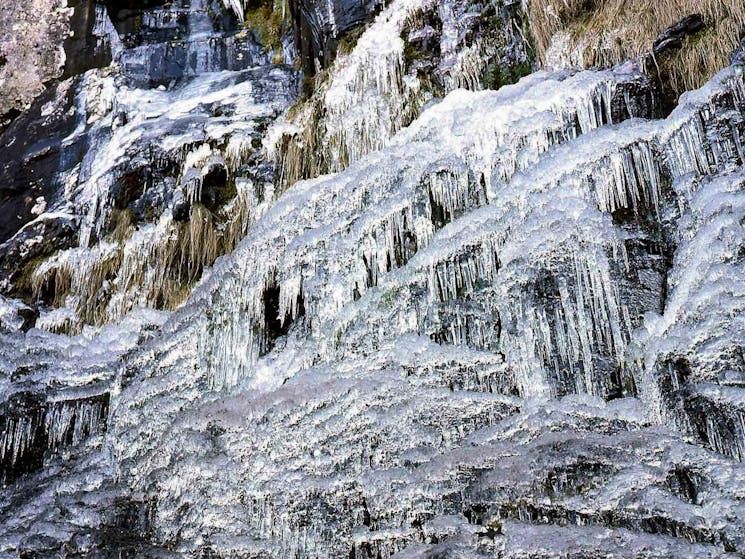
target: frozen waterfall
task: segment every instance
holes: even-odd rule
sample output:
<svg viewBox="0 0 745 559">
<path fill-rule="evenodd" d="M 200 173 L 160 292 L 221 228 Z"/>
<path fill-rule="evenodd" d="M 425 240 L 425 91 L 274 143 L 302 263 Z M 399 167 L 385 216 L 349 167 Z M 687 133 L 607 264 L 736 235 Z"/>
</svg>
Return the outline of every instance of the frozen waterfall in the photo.
<svg viewBox="0 0 745 559">
<path fill-rule="evenodd" d="M 449 0 L 397 0 L 378 6 L 352 46 L 324 70 L 327 81 L 298 105 L 299 70 L 281 62 L 234 21 L 253 6 L 239 1 L 180 0 L 144 9 L 135 23 L 100 20 L 116 47 L 115 61 L 64 86 L 75 117 L 55 177 L 61 195 L 49 201 L 25 232 L 50 221 L 77 222 L 74 239 L 37 264 L 28 278 L 31 293 L 50 302 L 27 333 L 22 330 L 24 303 L 0 299 L 0 557 L 72 556 L 411 559 L 418 558 L 741 557 L 745 552 L 745 187 L 745 72 L 738 62 L 723 69 L 702 88 L 685 94 L 664 118 L 654 82 L 632 63 L 605 70 L 537 71 L 495 90 L 480 87 L 491 45 L 466 40 L 466 8 Z M 437 34 L 444 88 L 435 95 L 408 62 L 412 39 Z M 302 152 L 310 121 L 326 167 L 283 190 L 283 175 Z M 437 31 L 423 13 L 440 17 Z"/>
</svg>

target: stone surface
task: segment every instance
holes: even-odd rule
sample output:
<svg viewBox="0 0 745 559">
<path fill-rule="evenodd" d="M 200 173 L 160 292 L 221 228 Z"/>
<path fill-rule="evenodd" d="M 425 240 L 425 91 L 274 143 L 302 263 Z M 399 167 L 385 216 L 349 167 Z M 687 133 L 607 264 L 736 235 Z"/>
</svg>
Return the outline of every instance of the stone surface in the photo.
<svg viewBox="0 0 745 559">
<path fill-rule="evenodd" d="M 65 59 L 64 42 L 71 33 L 70 20 L 73 10 L 68 8 L 65 0 L 33 0 L 33 2 L 10 0 L 3 4 L 0 22 L 0 118 L 7 117 L 8 111 L 26 109 L 31 101 L 42 92 L 46 83 L 62 75 Z"/>
<path fill-rule="evenodd" d="M 681 48 L 683 39 L 696 34 L 705 28 L 705 23 L 703 17 L 697 13 L 686 17 L 663 31 L 653 43 L 653 54 L 660 54 L 668 50 L 673 50 Z"/>
<path fill-rule="evenodd" d="M 385 3 L 381 0 L 290 0 L 289 5 L 297 48 L 305 71 L 312 74 L 328 66 L 333 59 L 340 39 L 348 32 L 369 22 Z"/>
</svg>

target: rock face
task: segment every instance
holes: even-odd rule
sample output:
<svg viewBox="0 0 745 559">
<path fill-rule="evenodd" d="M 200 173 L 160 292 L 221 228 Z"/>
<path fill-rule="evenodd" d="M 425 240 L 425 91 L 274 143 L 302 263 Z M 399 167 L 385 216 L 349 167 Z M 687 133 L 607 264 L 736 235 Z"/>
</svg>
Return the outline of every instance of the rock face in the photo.
<svg viewBox="0 0 745 559">
<path fill-rule="evenodd" d="M 3 5 L 3 17 L 0 26 L 0 116 L 6 115 L 9 111 L 26 108 L 31 101 L 43 90 L 45 83 L 61 75 L 65 61 L 64 42 L 71 33 L 70 24 L 72 9 L 68 8 L 65 0 L 38 0 L 31 2 L 11 0 Z"/>
<path fill-rule="evenodd" d="M 0 23 L 0 125 L 5 125 L 22 110 L 26 110 L 48 85 L 56 83 L 57 78 L 64 78 L 79 74 L 90 68 L 108 65 L 112 56 L 107 44 L 101 41 L 100 30 L 96 28 L 96 11 L 102 8 L 89 0 L 35 0 L 31 2 L 11 0 L 3 4 L 3 17 Z"/>
<path fill-rule="evenodd" d="M 697 13 L 684 18 L 680 21 L 666 29 L 657 37 L 653 44 L 653 50 L 654 54 L 659 54 L 667 50 L 672 50 L 680 48 L 684 38 L 694 35 L 704 29 L 705 25 L 703 17 Z"/>
<path fill-rule="evenodd" d="M 95 37 L 113 54 L 114 65 L 75 76 L 50 88 L 2 133 L 2 142 L 10 148 L 1 165 L 4 221 L 0 233 L 0 290 L 48 308 L 51 329 L 70 331 L 118 317 L 138 303 L 159 308 L 174 307 L 217 256 L 232 249 L 273 181 L 273 168 L 257 148 L 266 129 L 297 95 L 298 74 L 287 66 L 271 64 L 270 56 L 219 2 L 196 0 L 171 4 L 153 3 L 98 6 Z"/>
<path fill-rule="evenodd" d="M 306 138 L 301 107 L 285 113 L 298 91 L 299 76 L 237 28 L 223 4 L 184 1 L 120 11 L 106 21 L 119 65 L 71 80 L 77 123 L 58 148 L 68 190 L 47 201 L 39 216 L 1 246 L 35 251 L 34 227 L 70 223 L 70 245 L 37 264 L 30 278 L 36 297 L 60 300 L 28 327 L 29 307 L 12 298 L 0 299 L 0 552 L 23 557 L 422 558 L 733 558 L 745 555 L 745 323 L 740 319 L 745 303 L 745 74 L 737 56 L 704 87 L 684 95 L 670 115 L 660 119 L 658 90 L 632 63 L 606 70 L 536 71 L 497 90 L 493 64 L 515 60 L 514 28 L 498 43 L 487 41 L 485 21 L 514 24 L 521 16 L 515 3 L 392 0 L 369 24 L 350 53 L 338 53 L 313 101 L 329 171 L 281 190 L 282 140 Z M 174 277 L 195 282 L 184 304 L 172 312 L 138 307 L 175 294 Z M 108 318 L 74 336 L 53 333 L 87 318 L 103 309 Z M 418 98 L 428 79 L 443 85 Z M 81 141 L 83 159 L 67 158 Z"/>
<path fill-rule="evenodd" d="M 101 17 L 106 9 L 86 0 L 75 2 L 8 2 L 3 5 L 3 17 L 0 23 L 0 142 L 3 146 L 3 156 L 0 160 L 0 243 L 5 242 L 30 221 L 43 213 L 49 199 L 54 198 L 59 186 L 57 177 L 75 156 L 63 153 L 83 149 L 81 145 L 65 150 L 61 144 L 75 130 L 74 102 L 78 81 L 75 77 L 91 68 L 106 66 L 111 62 L 111 46 Z M 32 258 L 70 245 L 66 235 L 51 234 L 39 235 L 47 246 L 44 251 L 34 250 Z M 15 251 L 0 250 L 6 256 L 1 262 L 3 281 L 8 279 L 8 261 L 13 260 L 16 267 L 24 259 Z M 36 237 L 44 226 L 36 225 Z"/>
<path fill-rule="evenodd" d="M 384 0 L 290 0 L 289 5 L 297 48 L 305 71 L 312 74 L 319 70 L 328 66 L 333 59 L 340 39 L 351 30 L 369 22 L 384 4 Z"/>
</svg>

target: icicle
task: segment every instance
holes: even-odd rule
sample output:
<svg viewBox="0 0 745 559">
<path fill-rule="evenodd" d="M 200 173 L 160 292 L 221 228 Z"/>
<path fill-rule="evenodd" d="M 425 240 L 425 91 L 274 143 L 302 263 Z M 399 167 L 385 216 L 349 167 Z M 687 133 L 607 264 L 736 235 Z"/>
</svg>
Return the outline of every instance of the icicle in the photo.
<svg viewBox="0 0 745 559">
<path fill-rule="evenodd" d="M 34 416 L 22 416 L 6 418 L 1 440 L 0 441 L 0 462 L 4 462 L 10 464 L 11 466 L 16 465 L 18 461 L 33 444 L 38 423 L 38 417 Z"/>
<path fill-rule="evenodd" d="M 280 291 L 279 312 L 279 317 L 283 324 L 286 321 L 293 321 L 297 318 L 299 310 L 299 304 L 302 299 L 302 277 L 298 275 L 283 281 Z"/>
<path fill-rule="evenodd" d="M 45 424 L 48 436 L 48 447 L 53 450 L 65 445 L 69 439 L 71 445 L 78 445 L 86 439 L 101 432 L 105 426 L 108 406 L 107 399 L 96 398 L 71 401 L 52 402 L 46 413 Z"/>
</svg>

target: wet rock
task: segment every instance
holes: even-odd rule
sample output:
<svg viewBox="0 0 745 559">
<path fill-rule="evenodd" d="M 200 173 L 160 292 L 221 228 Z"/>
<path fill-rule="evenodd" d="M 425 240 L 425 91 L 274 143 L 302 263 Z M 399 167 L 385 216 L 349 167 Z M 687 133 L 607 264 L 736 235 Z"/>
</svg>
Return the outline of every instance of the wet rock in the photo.
<svg viewBox="0 0 745 559">
<path fill-rule="evenodd" d="M 311 75 L 328 66 L 333 59 L 340 39 L 347 32 L 371 20 L 384 3 L 383 0 L 324 0 L 291 0 L 289 4 L 297 49 L 300 55 L 304 71 Z"/>
<path fill-rule="evenodd" d="M 682 41 L 687 37 L 695 34 L 704 29 L 705 25 L 703 18 L 700 14 L 692 14 L 684 18 L 675 24 L 669 27 L 662 32 L 653 43 L 653 50 L 654 54 L 660 54 L 666 51 L 678 49 L 682 47 Z"/>
<path fill-rule="evenodd" d="M 16 299 L 10 299 L 0 296 L 0 332 L 4 332 L 26 331 L 33 327 L 39 315 L 38 310 Z"/>
<path fill-rule="evenodd" d="M 48 399 L 44 394 L 28 392 L 17 392 L 0 404 L 0 480 L 8 483 L 19 477 L 33 472 L 42 467 L 46 455 L 61 448 L 79 444 L 91 436 L 105 431 L 109 405 L 109 393 L 79 398 L 58 400 L 54 398 Z"/>
<path fill-rule="evenodd" d="M 123 210 L 145 193 L 152 181 L 152 169 L 145 161 L 135 162 L 130 166 L 128 166 L 121 176 L 117 180 L 111 189 L 111 197 L 115 208 Z"/>
<path fill-rule="evenodd" d="M 64 150 L 61 141 L 73 131 L 76 123 L 73 107 L 76 81 L 61 83 L 48 89 L 32 104 L 31 108 L 13 121 L 10 125 L 0 132 L 0 144 L 3 148 L 0 163 L 0 244 L 10 238 L 26 224 L 36 217 L 32 211 L 37 197 L 52 199 L 56 193 L 55 175 L 62 167 L 73 166 L 82 159 L 84 145 L 74 144 Z"/>
<path fill-rule="evenodd" d="M 182 190 L 179 189 L 174 193 L 172 211 L 173 219 L 178 222 L 184 222 L 189 221 L 191 205 L 185 196 Z"/>
<path fill-rule="evenodd" d="M 109 0 L 107 6 L 114 26 L 121 38 L 124 48 L 118 59 L 123 72 L 133 83 L 148 87 L 167 86 L 178 80 L 211 71 L 248 69 L 268 59 L 263 47 L 249 34 L 239 34 L 240 24 L 234 16 L 224 9 L 220 0 L 204 0 L 193 9 L 187 4 L 171 6 L 160 0 L 144 0 L 134 3 Z"/>
<path fill-rule="evenodd" d="M 102 68 L 111 63 L 114 52 L 107 33 L 111 31 L 101 24 L 101 11 L 105 10 L 104 6 L 92 0 L 67 0 L 67 6 L 73 10 L 70 20 L 71 35 L 64 41 L 65 63 L 62 77 L 66 78 L 79 75 L 92 68 Z"/>
<path fill-rule="evenodd" d="M 636 80 L 623 82 L 615 91 L 611 103 L 612 121 L 618 123 L 633 117 L 652 119 L 659 118 L 661 109 L 654 85 L 649 77 L 645 75 L 639 75 Z"/>
</svg>

